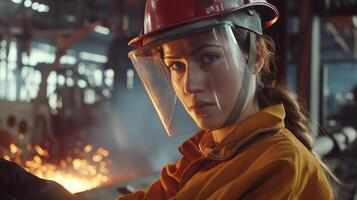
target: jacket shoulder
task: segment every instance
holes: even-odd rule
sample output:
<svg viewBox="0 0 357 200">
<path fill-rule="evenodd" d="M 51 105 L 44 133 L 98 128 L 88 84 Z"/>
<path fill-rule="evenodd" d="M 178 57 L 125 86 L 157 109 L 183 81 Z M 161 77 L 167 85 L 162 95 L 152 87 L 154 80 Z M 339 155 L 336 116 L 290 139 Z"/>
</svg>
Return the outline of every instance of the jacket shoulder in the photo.
<svg viewBox="0 0 357 200">
<path fill-rule="evenodd" d="M 288 181 L 291 188 L 291 194 L 294 198 L 297 196 L 304 199 L 322 199 L 333 199 L 333 192 L 325 173 L 325 171 L 321 165 L 317 157 L 310 151 L 288 130 L 285 128 L 275 134 L 260 141 L 261 144 L 256 144 L 262 146 L 259 156 L 256 161 L 257 166 L 264 166 L 267 168 L 275 169 L 284 174 L 284 181 Z"/>
<path fill-rule="evenodd" d="M 301 165 L 302 164 L 313 164 L 309 162 L 318 163 L 314 155 L 288 130 L 284 128 L 272 135 L 263 139 L 256 144 L 252 146 L 262 146 L 260 147 L 254 147 L 260 150 L 260 154 L 263 156 L 268 156 L 272 160 L 287 160 L 295 164 L 299 164 L 295 162 L 297 162 Z"/>
</svg>

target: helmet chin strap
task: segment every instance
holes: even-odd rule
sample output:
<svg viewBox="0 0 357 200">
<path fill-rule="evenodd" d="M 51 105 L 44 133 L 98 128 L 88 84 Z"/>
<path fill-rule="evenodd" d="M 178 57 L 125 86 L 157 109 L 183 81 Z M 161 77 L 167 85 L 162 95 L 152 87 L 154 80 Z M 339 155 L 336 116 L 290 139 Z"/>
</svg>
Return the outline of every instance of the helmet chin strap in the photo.
<svg viewBox="0 0 357 200">
<path fill-rule="evenodd" d="M 254 69 L 254 66 L 256 62 L 256 37 L 255 33 L 251 32 L 249 34 L 250 43 L 248 59 L 248 66 L 244 68 L 242 86 L 237 100 L 229 116 L 221 127 L 221 128 L 232 125 L 233 124 L 238 120 L 241 115 L 249 93 L 250 84 L 252 77 L 252 73 Z"/>
</svg>

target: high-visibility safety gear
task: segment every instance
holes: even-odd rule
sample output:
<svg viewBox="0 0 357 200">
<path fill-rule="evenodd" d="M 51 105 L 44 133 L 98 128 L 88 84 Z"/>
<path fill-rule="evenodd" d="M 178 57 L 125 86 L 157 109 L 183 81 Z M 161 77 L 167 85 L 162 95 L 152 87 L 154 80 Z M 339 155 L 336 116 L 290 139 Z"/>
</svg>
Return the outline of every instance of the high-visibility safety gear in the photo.
<svg viewBox="0 0 357 200">
<path fill-rule="evenodd" d="M 202 129 L 217 129 L 233 124 L 239 120 L 248 104 L 254 100 L 255 86 L 256 81 L 253 72 L 256 61 L 256 34 L 261 35 L 263 27 L 268 27 L 277 20 L 278 12 L 275 7 L 263 0 L 248 1 L 238 0 L 188 0 L 178 1 L 148 0 L 146 6 L 143 33 L 128 44 L 139 47 L 130 52 L 129 56 L 153 103 L 169 136 L 196 132 Z"/>
<path fill-rule="evenodd" d="M 260 27 L 266 28 L 275 23 L 279 15 L 278 10 L 271 4 L 264 0 L 182 0 L 178 1 L 156 0 L 148 0 L 145 8 L 144 23 L 141 34 L 136 38 L 132 40 L 129 44 L 135 46 L 143 46 L 143 39 L 156 35 L 184 24 L 199 21 L 217 16 L 221 17 L 221 16 L 240 13 L 237 11 L 242 11 L 249 14 L 242 19 L 241 13 L 233 21 L 235 26 L 237 26 L 251 30 L 262 35 L 262 31 Z M 255 10 L 261 19 L 262 25 L 258 22 L 251 20 L 255 17 L 248 17 L 255 15 Z"/>
<path fill-rule="evenodd" d="M 160 178 L 144 191 L 138 191 L 130 195 L 118 199 L 121 200 L 157 200 L 172 199 L 183 200 L 189 199 L 202 200 L 241 200 L 262 199 L 283 200 L 287 199 L 296 200 L 333 200 L 334 196 L 332 189 L 322 167 L 313 155 L 284 125 L 285 114 L 283 104 L 266 108 L 248 118 L 241 123 L 233 125 L 231 132 L 221 143 L 217 144 L 213 141 L 212 134 L 206 131 L 201 132 L 182 144 L 179 149 L 183 156 L 177 162 L 164 166 Z"/>
</svg>

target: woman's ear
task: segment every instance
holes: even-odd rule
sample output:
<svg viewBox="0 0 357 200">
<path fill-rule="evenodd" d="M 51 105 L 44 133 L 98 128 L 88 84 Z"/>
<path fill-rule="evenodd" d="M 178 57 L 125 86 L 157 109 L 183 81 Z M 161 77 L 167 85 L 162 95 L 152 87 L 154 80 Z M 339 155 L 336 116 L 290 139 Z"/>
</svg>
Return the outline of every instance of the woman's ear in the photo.
<svg viewBox="0 0 357 200">
<path fill-rule="evenodd" d="M 260 55 L 262 54 L 257 53 L 256 60 L 256 62 L 253 69 L 253 73 L 254 75 L 258 73 L 259 73 L 263 66 L 264 66 L 265 62 L 262 56 Z"/>
</svg>

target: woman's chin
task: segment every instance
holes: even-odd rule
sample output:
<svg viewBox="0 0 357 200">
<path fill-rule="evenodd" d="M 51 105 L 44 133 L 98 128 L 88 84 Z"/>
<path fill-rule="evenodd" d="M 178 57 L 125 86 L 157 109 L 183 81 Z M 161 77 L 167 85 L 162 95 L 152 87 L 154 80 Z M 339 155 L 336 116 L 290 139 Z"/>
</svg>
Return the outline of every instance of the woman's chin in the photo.
<svg viewBox="0 0 357 200">
<path fill-rule="evenodd" d="M 208 118 L 209 117 L 197 117 L 196 116 L 195 121 L 198 127 L 204 130 L 214 130 L 218 129 L 223 125 L 219 123 L 218 124 L 217 120 Z"/>
</svg>

